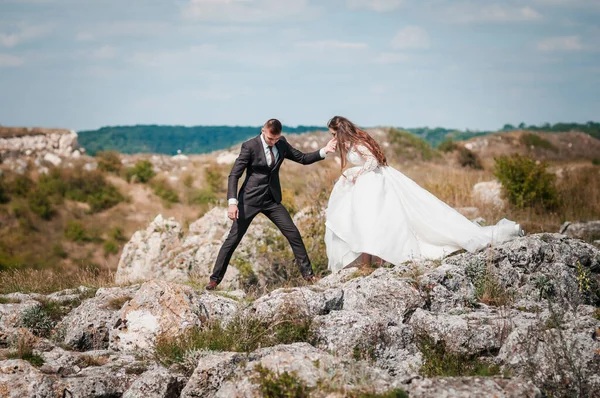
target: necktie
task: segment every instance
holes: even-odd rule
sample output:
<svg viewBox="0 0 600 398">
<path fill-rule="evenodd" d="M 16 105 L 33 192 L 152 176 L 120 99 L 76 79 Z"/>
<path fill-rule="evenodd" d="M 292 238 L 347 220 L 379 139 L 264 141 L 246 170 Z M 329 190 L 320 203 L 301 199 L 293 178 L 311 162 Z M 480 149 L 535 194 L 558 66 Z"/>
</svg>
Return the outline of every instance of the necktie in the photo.
<svg viewBox="0 0 600 398">
<path fill-rule="evenodd" d="M 275 163 L 275 158 L 274 154 L 272 150 L 272 146 L 268 146 L 269 152 L 270 154 L 269 167 L 273 167 Z"/>
</svg>

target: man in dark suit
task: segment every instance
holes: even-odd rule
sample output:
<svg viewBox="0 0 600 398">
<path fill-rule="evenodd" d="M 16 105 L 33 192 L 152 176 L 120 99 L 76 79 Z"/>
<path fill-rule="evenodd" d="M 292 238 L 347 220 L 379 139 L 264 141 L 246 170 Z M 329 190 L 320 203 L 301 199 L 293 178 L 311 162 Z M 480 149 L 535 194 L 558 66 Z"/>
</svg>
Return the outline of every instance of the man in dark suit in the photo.
<svg viewBox="0 0 600 398">
<path fill-rule="evenodd" d="M 282 196 L 279 175 L 279 169 L 285 158 L 306 165 L 322 160 L 327 154 L 335 151 L 335 139 L 330 140 L 326 147 L 318 151 L 305 154 L 291 146 L 281 134 L 282 124 L 276 119 L 271 119 L 262 127 L 260 135 L 243 143 L 240 153 L 233 166 L 228 179 L 228 217 L 234 221 L 228 236 L 220 250 L 209 282 L 205 289 L 212 290 L 222 281 L 233 253 L 237 247 L 255 216 L 259 213 L 265 214 L 279 229 L 289 241 L 297 263 L 304 278 L 310 282 L 315 278 L 310 261 L 300 234 L 285 207 L 281 204 Z M 238 181 L 246 170 L 246 179 L 237 195 Z"/>
</svg>

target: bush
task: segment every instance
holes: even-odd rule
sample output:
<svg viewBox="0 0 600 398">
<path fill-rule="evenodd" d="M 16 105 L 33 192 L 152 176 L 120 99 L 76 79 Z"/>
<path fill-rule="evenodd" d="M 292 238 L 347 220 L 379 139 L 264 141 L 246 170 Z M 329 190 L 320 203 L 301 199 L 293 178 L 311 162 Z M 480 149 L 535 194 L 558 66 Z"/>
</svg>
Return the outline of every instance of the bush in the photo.
<svg viewBox="0 0 600 398">
<path fill-rule="evenodd" d="M 44 307 L 40 305 L 41 306 L 35 306 L 28 308 L 21 313 L 20 323 L 24 327 L 30 330 L 35 335 L 44 337 L 49 335 L 55 324 Z"/>
<path fill-rule="evenodd" d="M 444 377 L 475 376 L 492 376 L 497 375 L 501 372 L 498 366 L 482 362 L 477 356 L 471 356 L 452 352 L 447 349 L 443 341 L 435 342 L 429 337 L 421 335 L 418 339 L 417 344 L 423 356 L 423 363 L 419 372 L 424 376 L 431 377 L 439 376 Z"/>
<path fill-rule="evenodd" d="M 596 158 L 592 159 L 592 164 L 596 166 L 600 166 L 600 158 Z"/>
<path fill-rule="evenodd" d="M 149 181 L 155 174 L 153 170 L 153 166 L 151 162 L 147 160 L 139 160 L 133 168 L 129 168 L 126 173 L 126 178 L 129 183 L 133 178 L 137 182 L 145 183 Z"/>
<path fill-rule="evenodd" d="M 118 226 L 117 226 L 113 228 L 112 228 L 109 233 L 110 238 L 116 241 L 125 241 L 126 239 L 126 237 L 124 236 L 122 228 Z"/>
<path fill-rule="evenodd" d="M 529 133 L 524 133 L 520 138 L 521 144 L 525 146 L 529 149 L 535 148 L 539 148 L 552 151 L 557 153 L 558 150 L 552 143 L 545 139 L 535 134 Z"/>
<path fill-rule="evenodd" d="M 32 212 L 42 218 L 47 220 L 51 219 L 55 212 L 54 208 L 47 194 L 45 194 L 42 190 L 38 189 L 31 192 L 28 197 L 28 205 Z"/>
<path fill-rule="evenodd" d="M 555 176 L 546 171 L 546 165 L 543 163 L 537 163 L 533 159 L 516 154 L 511 156 L 502 156 L 495 159 L 496 163 L 494 173 L 503 186 L 505 194 L 510 203 L 518 208 L 533 207 L 538 207 L 548 210 L 556 209 L 559 204 L 558 193 L 555 184 Z"/>
<path fill-rule="evenodd" d="M 223 175 L 222 170 L 218 166 L 214 165 L 210 165 L 210 166 L 204 169 L 204 174 L 206 182 L 210 190 L 216 194 L 217 194 L 223 191 L 224 183 L 226 180 Z"/>
<path fill-rule="evenodd" d="M 165 201 L 169 203 L 179 203 L 179 198 L 177 193 L 172 187 L 169 183 L 163 180 L 157 180 L 150 183 L 154 191 L 155 195 L 156 195 Z"/>
<path fill-rule="evenodd" d="M 444 140 L 444 141 L 440 143 L 437 147 L 438 150 L 444 152 L 451 152 L 457 149 L 458 149 L 458 145 L 452 140 L 453 139 L 449 137 Z"/>
<path fill-rule="evenodd" d="M 64 234 L 67 239 L 74 242 L 85 242 L 91 240 L 86 230 L 80 221 L 73 220 L 68 223 Z"/>
<path fill-rule="evenodd" d="M 482 164 L 478 155 L 473 152 L 465 147 L 461 147 L 458 153 L 458 160 L 459 164 L 463 167 L 469 167 L 476 170 L 480 170 L 483 169 Z"/>
<path fill-rule="evenodd" d="M 103 247 L 104 251 L 104 255 L 107 256 L 111 254 L 117 254 L 119 250 L 119 248 L 115 241 L 111 240 L 109 240 L 104 243 Z"/>
<path fill-rule="evenodd" d="M 212 190 L 205 188 L 199 189 L 194 190 L 190 193 L 188 203 L 190 204 L 203 205 L 215 202 L 217 198 L 216 194 Z"/>
<path fill-rule="evenodd" d="M 34 189 L 35 185 L 34 181 L 26 175 L 16 175 L 12 181 L 10 189 L 16 196 L 25 197 Z"/>
<path fill-rule="evenodd" d="M 395 147 L 398 154 L 405 158 L 410 159 L 430 160 L 439 155 L 428 143 L 415 135 L 408 132 L 392 128 L 389 131 L 389 137 L 390 141 Z"/>
<path fill-rule="evenodd" d="M 49 196 L 53 196 L 59 199 L 65 198 L 89 204 L 92 212 L 97 212 L 114 206 L 124 200 L 124 198 L 116 187 L 107 181 L 103 173 L 97 170 L 91 171 L 87 171 L 81 168 L 78 168 L 73 170 L 63 169 L 64 170 L 54 169 L 47 175 L 41 176 L 38 183 L 39 190 Z"/>
<path fill-rule="evenodd" d="M 4 180 L 4 178 L 0 177 L 0 203 L 6 203 L 10 201 L 10 197 L 8 195 L 8 189 L 7 185 Z"/>
<path fill-rule="evenodd" d="M 57 243 L 53 246 L 52 251 L 53 255 L 57 257 L 62 258 L 64 259 L 68 257 L 68 253 L 65 250 L 62 244 L 60 243 L 61 242 Z"/>
<path fill-rule="evenodd" d="M 289 373 L 286 371 L 282 373 L 278 374 L 258 364 L 254 369 L 258 374 L 255 378 L 254 382 L 258 384 L 263 397 L 268 398 L 293 397 L 296 398 L 308 398 L 312 389 L 305 384 L 297 375 L 295 372 Z"/>
<path fill-rule="evenodd" d="M 98 165 L 98 169 L 109 172 L 119 173 L 123 165 L 122 164 L 119 153 L 115 151 L 100 151 L 96 153 L 96 158 Z"/>
</svg>

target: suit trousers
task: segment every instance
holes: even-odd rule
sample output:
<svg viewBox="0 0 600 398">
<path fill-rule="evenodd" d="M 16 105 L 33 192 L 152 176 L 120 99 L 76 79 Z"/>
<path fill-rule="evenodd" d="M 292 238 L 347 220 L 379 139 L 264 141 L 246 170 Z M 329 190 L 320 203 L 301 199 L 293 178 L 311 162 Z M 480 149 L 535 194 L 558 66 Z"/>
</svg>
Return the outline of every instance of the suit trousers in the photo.
<svg viewBox="0 0 600 398">
<path fill-rule="evenodd" d="M 231 258 L 233 254 L 246 232 L 253 219 L 258 213 L 262 213 L 272 221 L 287 239 L 294 253 L 295 261 L 298 265 L 303 276 L 309 276 L 313 275 L 312 267 L 304 244 L 298 229 L 294 223 L 288 211 L 281 203 L 277 203 L 270 198 L 259 208 L 240 205 L 240 213 L 238 219 L 234 222 L 228 235 L 218 254 L 216 262 L 210 280 L 220 284 L 225 274 Z"/>
</svg>

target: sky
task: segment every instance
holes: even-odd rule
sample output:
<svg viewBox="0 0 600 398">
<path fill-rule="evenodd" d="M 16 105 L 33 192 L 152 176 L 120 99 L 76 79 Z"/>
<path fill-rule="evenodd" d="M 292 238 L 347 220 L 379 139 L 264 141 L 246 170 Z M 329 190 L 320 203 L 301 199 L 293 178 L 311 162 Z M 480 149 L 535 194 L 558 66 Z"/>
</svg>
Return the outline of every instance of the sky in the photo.
<svg viewBox="0 0 600 398">
<path fill-rule="evenodd" d="M 288 125 L 324 125 L 333 115 L 343 115 L 362 126 L 441 127 L 478 130 L 497 129 L 506 124 L 600 121 L 600 0 L 125 0 L 0 0 L 0 124 L 7 126 L 40 126 L 84 130 L 113 125 L 156 124 L 197 125 L 259 125 L 273 116 Z"/>
</svg>

